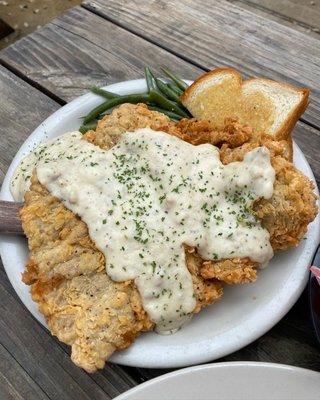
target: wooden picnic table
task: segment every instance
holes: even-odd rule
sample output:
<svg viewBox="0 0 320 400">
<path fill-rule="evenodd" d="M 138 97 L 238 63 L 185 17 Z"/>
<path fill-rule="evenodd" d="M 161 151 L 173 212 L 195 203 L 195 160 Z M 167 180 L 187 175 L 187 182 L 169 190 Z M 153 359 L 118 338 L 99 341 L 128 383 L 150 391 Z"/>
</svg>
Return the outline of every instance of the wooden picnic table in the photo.
<svg viewBox="0 0 320 400">
<path fill-rule="evenodd" d="M 0 177 L 1 181 L 15 153 L 31 132 L 47 117 L 70 100 L 84 93 L 93 85 L 99 86 L 143 76 L 143 66 L 149 65 L 160 73 L 159 66 L 165 65 L 189 80 L 216 66 L 232 66 L 242 71 L 245 76 L 263 76 L 311 88 L 311 101 L 309 107 L 295 128 L 294 137 L 312 166 L 316 178 L 320 180 L 320 41 L 319 30 L 320 2 L 285 0 L 286 15 L 276 1 L 215 0 L 158 0 L 151 1 L 119 0 L 93 0 L 72 9 L 52 22 L 0 52 L 0 108 L 1 128 L 0 141 Z M 138 384 L 168 371 L 132 368 L 109 364 L 101 371 L 91 375 L 76 367 L 69 358 L 69 348 L 59 342 L 35 320 L 21 302 L 9 282 L 1 265 L 0 273 L 0 399 L 105 399 L 112 398 Z M 284 363 L 320 371 L 320 354 L 309 316 L 307 296 L 305 291 L 295 306 L 273 329 L 250 345 L 220 360 L 229 361 L 245 360 Z"/>
</svg>

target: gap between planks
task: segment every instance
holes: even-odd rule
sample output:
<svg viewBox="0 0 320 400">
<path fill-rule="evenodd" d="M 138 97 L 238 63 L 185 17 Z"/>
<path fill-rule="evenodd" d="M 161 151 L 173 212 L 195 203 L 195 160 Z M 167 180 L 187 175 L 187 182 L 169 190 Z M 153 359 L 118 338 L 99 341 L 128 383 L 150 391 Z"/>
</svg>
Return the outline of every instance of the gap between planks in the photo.
<svg viewBox="0 0 320 400">
<path fill-rule="evenodd" d="M 279 0 L 227 0 L 253 12 L 262 12 L 268 14 L 273 17 L 275 17 L 279 20 L 282 20 L 288 23 L 296 29 L 298 26 L 308 31 L 308 34 L 313 33 L 313 37 L 320 39 L 319 33 L 320 31 L 320 7 L 319 0 L 314 1 L 306 0 L 297 1 L 287 0 L 277 1 Z"/>
<path fill-rule="evenodd" d="M 109 15 L 107 15 L 96 7 L 95 8 L 94 2 L 86 2 L 81 3 L 81 7 L 88 11 L 117 26 L 144 40 L 158 47 L 188 63 L 196 67 L 201 69 L 205 72 L 208 72 L 210 69 L 197 62 L 190 58 L 166 46 L 139 32 L 125 24 L 114 18 Z"/>
<path fill-rule="evenodd" d="M 18 368 L 20 368 L 22 373 L 26 376 L 25 377 L 32 389 L 35 389 L 35 391 L 38 391 L 41 396 L 41 397 L 38 398 L 44 398 L 50 400 L 48 396 L 38 383 L 32 378 L 28 372 L 14 356 L 6 346 L 2 343 L 0 343 L 0 348 L 2 353 L 3 349 L 13 361 L 13 362 L 17 364 Z M 21 397 L 21 393 L 18 393 L 12 383 L 8 379 L 8 388 L 11 387 L 14 392 L 14 395 L 17 396 L 17 399 L 23 399 L 23 397 Z M 4 362 L 4 358 L 1 358 L 2 362 Z M 6 380 L 6 376 L 3 375 Z"/>
<path fill-rule="evenodd" d="M 11 65 L 7 62 L 0 58 L 0 65 L 5 68 L 17 77 L 42 93 L 48 97 L 53 100 L 61 106 L 64 106 L 67 102 L 59 97 L 49 90 L 37 82 L 33 80 L 26 75 L 19 71 L 18 69 Z"/>
</svg>

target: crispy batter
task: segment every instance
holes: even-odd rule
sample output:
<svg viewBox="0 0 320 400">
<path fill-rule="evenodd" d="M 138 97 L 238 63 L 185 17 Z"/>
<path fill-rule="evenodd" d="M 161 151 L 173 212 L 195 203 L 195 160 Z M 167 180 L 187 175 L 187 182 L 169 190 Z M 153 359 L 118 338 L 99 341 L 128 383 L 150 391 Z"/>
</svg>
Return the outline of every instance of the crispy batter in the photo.
<svg viewBox="0 0 320 400">
<path fill-rule="evenodd" d="M 255 281 L 257 277 L 257 271 L 256 269 L 259 265 L 248 258 L 232 258 L 234 259 L 229 259 L 214 261 L 207 261 L 203 262 L 201 269 L 201 273 L 202 277 L 206 279 L 210 279 L 214 278 L 224 282 L 228 284 L 243 283 L 247 283 Z"/>
<path fill-rule="evenodd" d="M 149 111 L 145 104 L 139 104 L 135 105 L 129 104 L 123 104 L 118 107 L 109 115 L 108 115 L 99 121 L 96 131 L 89 131 L 84 136 L 86 140 L 104 149 L 108 149 L 115 145 L 123 133 L 127 131 L 133 131 L 140 128 L 146 128 L 148 127 L 154 130 L 159 130 L 164 129 L 167 133 L 170 129 L 175 129 L 175 124 L 164 114 L 154 111 Z"/>
<path fill-rule="evenodd" d="M 292 163 L 292 144 L 286 140 L 275 141 L 271 136 L 267 135 L 254 135 L 250 137 L 249 141 L 242 144 L 235 148 L 231 147 L 228 143 L 224 143 L 221 147 L 220 152 L 220 157 L 221 161 L 225 164 L 235 161 L 242 161 L 245 154 L 250 151 L 257 147 L 261 146 L 265 146 L 269 149 L 271 158 L 276 156 L 280 156 Z"/>
<path fill-rule="evenodd" d="M 105 361 L 116 349 L 128 347 L 140 331 L 152 328 L 152 324 L 142 307 L 139 295 L 132 282 L 115 283 L 105 274 L 105 263 L 103 254 L 97 250 L 88 235 L 86 224 L 68 210 L 41 185 L 34 174 L 30 191 L 25 195 L 25 205 L 21 212 L 24 229 L 29 241 L 30 257 L 23 276 L 23 281 L 28 284 L 32 284 L 32 297 L 39 305 L 39 309 L 45 316 L 51 332 L 64 342 L 72 346 L 72 360 L 78 365 L 90 372 L 103 367 Z"/>
<path fill-rule="evenodd" d="M 103 367 L 105 362 L 115 350 L 128 347 L 140 332 L 152 329 L 153 325 L 143 308 L 139 294 L 133 282 L 129 281 L 120 283 L 114 282 L 106 275 L 104 255 L 95 247 L 89 236 L 86 225 L 40 184 L 34 171 L 30 191 L 25 194 L 25 204 L 21 212 L 23 227 L 28 238 L 30 256 L 22 280 L 32 286 L 31 293 L 45 317 L 52 333 L 72 347 L 72 360 L 78 365 L 90 372 Z M 257 201 L 254 205 L 254 211 L 269 231 L 274 249 L 284 249 L 299 242 L 309 222 L 315 217 L 316 209 L 312 183 L 298 171 L 285 158 L 290 159 L 287 142 L 275 142 L 268 136 L 253 136 L 249 128 L 241 126 L 234 121 L 228 121 L 224 130 L 218 131 L 207 121 L 183 120 L 176 124 L 170 121 L 165 115 L 148 110 L 147 106 L 124 104 L 100 121 L 96 131 L 91 131 L 84 135 L 85 139 L 107 150 L 116 143 L 123 132 L 145 127 L 168 132 L 194 144 L 208 142 L 221 146 L 221 158 L 224 163 L 242 159 L 245 153 L 263 143 L 269 148 L 276 173 L 273 199 Z M 194 312 L 199 312 L 201 308 L 214 302 L 222 296 L 222 282 L 230 284 L 250 282 L 256 279 L 258 265 L 247 258 L 211 261 L 202 260 L 194 248 L 185 247 L 187 264 L 192 277 L 197 304 Z"/>
<path fill-rule="evenodd" d="M 235 161 L 241 161 L 247 152 L 259 146 L 266 146 L 270 152 L 272 165 L 276 173 L 273 196 L 270 200 L 261 199 L 253 205 L 254 214 L 262 221 L 262 225 L 270 232 L 270 241 L 274 250 L 284 250 L 292 246 L 297 246 L 305 233 L 306 233 L 308 224 L 314 219 L 318 211 L 316 204 L 316 197 L 314 193 L 314 185 L 304 174 L 297 170 L 290 161 L 291 157 L 288 151 L 287 140 L 275 141 L 268 135 L 260 135 L 250 139 L 250 141 L 236 148 L 232 148 L 225 144 L 221 147 L 220 154 L 221 160 L 225 164 Z"/>
<path fill-rule="evenodd" d="M 240 125 L 236 120 L 230 119 L 226 120 L 225 128 L 223 130 L 219 130 L 214 127 L 210 121 L 198 121 L 194 119 L 182 119 L 177 125 L 177 127 L 181 132 L 180 138 L 194 145 L 197 145 L 205 143 L 209 143 L 216 146 L 219 146 L 226 142 L 231 148 L 240 146 L 249 140 L 252 135 L 252 129 L 249 127 Z"/>
<path fill-rule="evenodd" d="M 276 180 L 274 186 L 274 192 L 272 198 L 269 200 L 262 199 L 255 204 L 253 208 L 256 216 L 262 221 L 262 225 L 269 231 L 271 244 L 274 250 L 284 250 L 291 246 L 297 246 L 307 230 L 308 224 L 316 217 L 318 210 L 316 204 L 316 197 L 313 191 L 314 187 L 313 183 L 299 171 L 289 162 L 280 156 L 272 158 L 272 165 L 276 172 Z"/>
</svg>

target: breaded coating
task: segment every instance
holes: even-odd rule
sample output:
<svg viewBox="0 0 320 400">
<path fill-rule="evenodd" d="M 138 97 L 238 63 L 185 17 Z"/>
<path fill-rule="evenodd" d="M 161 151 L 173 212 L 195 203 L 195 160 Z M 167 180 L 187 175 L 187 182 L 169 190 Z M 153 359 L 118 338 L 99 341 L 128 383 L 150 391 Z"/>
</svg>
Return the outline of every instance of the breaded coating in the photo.
<svg viewBox="0 0 320 400">
<path fill-rule="evenodd" d="M 186 261 L 188 269 L 192 276 L 194 293 L 196 297 L 197 301 L 196 308 L 192 311 L 195 313 L 199 312 L 202 308 L 216 301 L 222 296 L 223 292 L 222 284 L 215 278 L 211 279 L 204 278 L 202 275 L 202 267 L 203 261 L 194 248 L 187 246 L 185 246 Z"/>
<path fill-rule="evenodd" d="M 283 140 L 275 141 L 273 137 L 269 135 L 261 134 L 255 134 L 250 136 L 248 141 L 235 147 L 229 145 L 229 143 L 225 143 L 221 146 L 220 153 L 220 157 L 221 161 L 225 164 L 235 161 L 242 161 L 246 153 L 260 146 L 264 146 L 269 149 L 271 158 L 276 156 L 280 156 L 292 163 L 292 145 L 291 141 Z"/>
<path fill-rule="evenodd" d="M 28 240 L 30 255 L 22 280 L 31 287 L 32 297 L 45 317 L 52 334 L 72 348 L 72 361 L 90 373 L 104 367 L 105 362 L 114 351 L 128 347 L 141 332 L 153 329 L 154 325 L 144 310 L 140 296 L 133 281 L 113 282 L 106 273 L 104 256 L 90 239 L 86 225 L 40 184 L 34 171 L 30 188 L 25 197 L 25 204 L 21 211 L 22 224 Z M 235 121 L 226 121 L 225 129 L 218 130 L 208 121 L 185 120 L 175 123 L 163 114 L 150 110 L 143 104 L 123 104 L 100 121 L 96 130 L 87 132 L 83 138 L 104 149 L 109 149 L 118 141 L 122 133 L 146 127 L 167 132 L 195 145 L 208 142 L 221 147 L 220 152 L 223 164 L 242 159 L 247 152 L 263 144 L 269 148 L 276 177 L 273 197 L 269 200 L 261 199 L 253 204 L 253 211 L 270 234 L 271 244 L 275 250 L 297 245 L 317 211 L 312 183 L 292 165 L 289 141 L 275 141 L 268 135 L 253 135 L 250 128 L 241 126 Z M 219 299 L 223 292 L 222 284 L 250 283 L 256 279 L 258 264 L 247 258 L 210 261 L 202 259 L 194 248 L 185 246 L 187 266 L 192 277 L 196 302 L 195 313 Z"/>
<path fill-rule="evenodd" d="M 292 162 L 292 139 L 290 137 L 285 140 L 275 140 L 273 136 L 265 134 L 254 133 L 251 127 L 239 124 L 237 120 L 228 118 L 225 122 L 225 126 L 223 130 L 219 129 L 210 121 L 198 121 L 194 119 L 183 119 L 178 122 L 174 129 L 170 125 L 169 130 L 164 127 L 165 132 L 173 134 L 194 145 L 209 143 L 216 146 L 221 147 L 220 155 L 222 162 L 226 164 L 233 161 L 240 161 L 248 151 L 263 145 L 268 148 L 272 156 L 280 155 L 287 160 Z"/>
<path fill-rule="evenodd" d="M 133 131 L 142 128 L 150 128 L 154 130 L 165 130 L 167 133 L 170 128 L 174 129 L 175 125 L 167 116 L 156 111 L 149 111 L 145 104 L 139 104 L 135 105 L 131 104 L 122 104 L 109 115 L 107 115 L 99 121 L 96 131 L 89 131 L 83 137 L 90 142 L 104 149 L 108 149 L 116 144 L 123 133 L 127 131 Z"/>
<path fill-rule="evenodd" d="M 114 351 L 128 347 L 140 332 L 153 329 L 153 325 L 143 308 L 140 296 L 133 281 L 117 283 L 111 280 L 106 273 L 104 256 L 95 246 L 89 236 L 86 224 L 46 190 L 38 181 L 34 171 L 30 189 L 25 196 L 25 203 L 21 215 L 24 230 L 28 240 L 30 255 L 22 280 L 27 284 L 32 285 L 31 292 L 33 300 L 38 303 L 40 311 L 45 317 L 52 334 L 72 348 L 71 357 L 74 363 L 89 372 L 93 372 L 103 367 L 106 361 Z M 192 276 L 197 303 L 194 312 L 199 312 L 201 308 L 214 302 L 222 296 L 222 284 L 214 279 L 206 280 L 200 275 L 201 259 L 193 250 L 186 252 L 187 265 Z"/>
<path fill-rule="evenodd" d="M 242 161 L 245 154 L 250 151 L 259 146 L 266 146 L 270 152 L 272 165 L 275 170 L 276 176 L 273 195 L 271 199 L 261 199 L 253 205 L 254 214 L 261 220 L 262 226 L 268 230 L 270 234 L 270 241 L 274 250 L 284 250 L 292 246 L 297 246 L 307 230 L 308 224 L 313 221 L 318 212 L 313 183 L 290 162 L 291 157 L 288 151 L 287 141 L 283 140 L 279 141 L 275 141 L 268 135 L 262 135 L 251 138 L 250 141 L 236 148 L 232 148 L 225 144 L 221 147 L 220 156 L 223 163 L 227 164 L 233 161 Z"/>
<path fill-rule="evenodd" d="M 30 256 L 22 281 L 32 285 L 32 297 L 39 305 L 39 309 L 45 317 L 51 332 L 64 342 L 72 346 L 72 360 L 78 365 L 90 372 L 103 367 L 106 359 L 117 349 L 124 348 L 131 344 L 137 334 L 143 330 L 151 329 L 153 325 L 142 307 L 139 294 L 132 282 L 115 283 L 105 274 L 105 264 L 104 255 L 96 249 L 88 234 L 86 225 L 78 217 L 68 210 L 39 183 L 34 172 L 30 189 L 25 197 L 25 204 L 21 212 L 24 230 L 29 240 Z"/>
<path fill-rule="evenodd" d="M 314 185 L 304 174 L 299 171 L 288 161 L 281 157 L 277 156 L 272 159 L 272 165 L 276 173 L 276 180 L 274 186 L 274 193 L 270 200 L 261 199 L 253 207 L 254 213 L 262 222 L 262 226 L 268 230 L 270 234 L 270 241 L 274 250 L 284 250 L 292 246 L 297 246 L 307 230 L 308 224 L 313 221 L 319 211 L 316 205 L 316 197 L 314 193 Z"/>
<path fill-rule="evenodd" d="M 232 258 L 234 259 L 229 259 L 213 261 L 207 261 L 203 262 L 201 269 L 201 276 L 206 279 L 217 279 L 225 283 L 230 284 L 236 284 L 254 282 L 257 277 L 257 269 L 259 264 L 254 262 L 248 258 Z"/>
<path fill-rule="evenodd" d="M 177 128 L 182 132 L 181 139 L 182 139 L 194 145 L 197 145 L 205 143 L 209 143 L 216 146 L 219 146 L 226 142 L 232 148 L 240 146 L 249 140 L 252 136 L 252 130 L 250 127 L 241 125 L 235 120 L 230 119 L 226 120 L 225 128 L 223 130 L 219 130 L 214 127 L 210 121 L 198 121 L 194 119 L 183 119 L 177 123 Z"/>
</svg>

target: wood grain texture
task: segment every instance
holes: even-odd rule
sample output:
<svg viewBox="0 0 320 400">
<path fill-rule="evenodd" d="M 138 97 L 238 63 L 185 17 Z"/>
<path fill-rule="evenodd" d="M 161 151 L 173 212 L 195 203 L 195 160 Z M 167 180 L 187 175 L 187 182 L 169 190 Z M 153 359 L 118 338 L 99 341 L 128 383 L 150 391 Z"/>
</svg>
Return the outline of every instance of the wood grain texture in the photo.
<svg viewBox="0 0 320 400">
<path fill-rule="evenodd" d="M 225 0 L 227 1 L 240 7 L 240 8 L 245 9 L 254 14 L 259 15 L 265 19 L 268 19 L 289 27 L 290 28 L 296 30 L 314 38 L 318 40 L 320 39 L 319 33 L 316 28 L 304 24 L 290 18 L 285 15 L 268 9 L 262 6 L 256 5 L 249 0 Z"/>
<path fill-rule="evenodd" d="M 45 393 L 41 389 L 30 377 L 26 372 L 6 349 L 0 343 L 0 398 L 7 400 L 22 400 L 27 398 L 37 400 L 45 400 L 49 399 Z"/>
<path fill-rule="evenodd" d="M 0 182 L 1 184 L 6 171 L 17 151 L 23 142 L 40 123 L 53 112 L 59 108 L 59 105 L 32 87 L 16 77 L 4 68 L 0 66 L 0 91 L 1 95 L 0 108 L 1 121 L 0 132 Z"/>
<path fill-rule="evenodd" d="M 262 76 L 302 86 L 308 87 L 312 90 L 311 103 L 304 117 L 308 121 L 314 125 L 320 127 L 320 116 L 318 110 L 320 106 L 320 65 L 317 61 L 320 57 L 320 41 L 289 27 L 256 14 L 223 0 L 217 0 L 213 2 L 209 0 L 170 0 L 139 2 L 132 0 L 95 0 L 83 2 L 85 6 L 117 24 L 124 27 L 174 53 L 206 70 L 219 66 L 231 66 L 236 68 L 247 76 Z"/>
<path fill-rule="evenodd" d="M 1 306 L 0 321 L 0 382 L 0 400 L 8 398 L 23 399 L 81 399 L 107 399 L 112 398 L 135 385 L 135 381 L 121 367 L 114 365 L 108 365 L 103 371 L 91 376 L 75 366 L 70 360 L 68 347 L 61 344 L 50 335 L 32 316 L 21 303 L 8 280 L 1 263 L 0 266 L 0 302 Z M 0 115 L 2 123 L 0 130 L 0 161 L 2 177 L 5 172 L 17 150 L 29 134 L 50 114 L 59 108 L 59 105 L 0 66 L 0 90 L 5 100 L 0 102 Z M 6 365 L 11 368 L 7 372 Z"/>
<path fill-rule="evenodd" d="M 320 187 L 320 160 L 319 156 L 320 142 L 320 131 L 309 126 L 299 121 L 293 131 L 293 137 L 296 142 L 306 157 L 312 169 L 316 179 L 319 187 Z"/>
<path fill-rule="evenodd" d="M 187 78 L 193 77 L 199 74 L 201 70 L 171 54 L 102 18 L 80 7 L 76 7 L 39 30 L 24 38 L 0 53 L 0 59 L 46 89 L 58 96 L 63 100 L 68 101 L 84 93 L 93 85 L 101 86 L 112 83 L 130 79 L 142 78 L 144 66 L 150 64 L 156 71 L 160 71 L 159 66 L 163 64 L 169 65 L 175 70 L 179 70 L 181 74 Z M 59 50 L 57 53 L 57 43 L 59 43 Z"/>
<path fill-rule="evenodd" d="M 253 6 L 257 6 L 262 8 L 273 13 L 277 13 L 287 19 L 297 22 L 315 29 L 319 32 L 320 30 L 320 0 L 280 0 L 282 1 L 274 0 L 245 0 L 243 1 L 250 4 Z"/>
<path fill-rule="evenodd" d="M 9 202 L 0 200 L 0 233 L 23 234 L 22 224 L 19 216 L 19 212 L 22 206 L 22 203 Z"/>
</svg>

